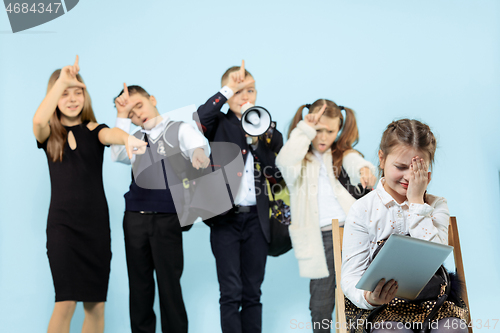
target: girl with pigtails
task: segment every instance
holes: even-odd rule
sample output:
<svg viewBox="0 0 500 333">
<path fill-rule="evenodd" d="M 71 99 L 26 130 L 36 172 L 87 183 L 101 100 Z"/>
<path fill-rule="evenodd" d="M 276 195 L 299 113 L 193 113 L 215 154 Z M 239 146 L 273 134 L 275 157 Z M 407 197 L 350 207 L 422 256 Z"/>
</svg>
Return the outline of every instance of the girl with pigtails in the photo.
<svg viewBox="0 0 500 333">
<path fill-rule="evenodd" d="M 351 206 L 356 200 L 368 192 L 370 187 L 374 185 L 376 180 L 374 166 L 363 158 L 361 154 L 352 148 L 358 141 L 359 137 L 356 119 L 353 110 L 340 106 L 329 100 L 320 99 L 311 104 L 302 105 L 297 111 L 289 129 L 288 140 L 277 156 L 276 163 L 282 173 L 290 193 L 292 221 L 289 230 L 295 255 L 298 260 L 300 276 L 310 278 L 310 308 L 314 332 L 330 332 L 332 315 L 335 301 L 335 279 L 333 257 L 332 228 L 332 219 L 337 219 L 342 226 Z M 308 114 L 302 119 L 303 108 L 308 108 Z"/>
</svg>

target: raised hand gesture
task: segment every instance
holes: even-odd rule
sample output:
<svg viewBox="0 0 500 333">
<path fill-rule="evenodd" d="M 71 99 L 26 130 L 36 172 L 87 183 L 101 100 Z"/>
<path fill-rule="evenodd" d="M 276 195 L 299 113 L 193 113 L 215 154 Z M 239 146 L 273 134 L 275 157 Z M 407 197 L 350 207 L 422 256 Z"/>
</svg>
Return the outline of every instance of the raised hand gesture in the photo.
<svg viewBox="0 0 500 333">
<path fill-rule="evenodd" d="M 124 87 L 123 92 L 120 96 L 115 99 L 115 104 L 119 118 L 127 118 L 130 112 L 134 106 L 135 105 L 130 102 L 130 98 L 128 88 L 125 82 L 123 85 Z"/>
<path fill-rule="evenodd" d="M 304 118 L 305 123 L 315 129 L 319 129 L 318 123 L 321 117 L 324 113 L 327 105 L 325 103 L 318 113 L 311 113 L 307 114 Z"/>
<path fill-rule="evenodd" d="M 77 75 L 79 72 L 80 68 L 78 64 L 79 60 L 78 54 L 77 56 L 76 54 L 76 59 L 74 64 L 69 66 L 66 66 L 61 69 L 61 71 L 60 75 L 58 79 L 63 84 L 65 88 L 75 87 L 86 88 L 85 84 L 77 80 Z"/>
<path fill-rule="evenodd" d="M 231 90 L 235 93 L 239 91 L 245 87 L 255 82 L 255 80 L 250 76 L 247 77 L 245 71 L 245 63 L 243 59 L 239 70 L 234 72 L 230 73 L 227 85 Z"/>
</svg>

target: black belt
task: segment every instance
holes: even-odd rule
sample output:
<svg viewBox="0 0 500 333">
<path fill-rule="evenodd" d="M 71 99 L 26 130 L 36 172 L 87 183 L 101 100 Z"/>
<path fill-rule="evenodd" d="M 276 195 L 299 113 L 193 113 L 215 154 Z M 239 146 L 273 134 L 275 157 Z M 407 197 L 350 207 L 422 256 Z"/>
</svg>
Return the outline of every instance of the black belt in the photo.
<svg viewBox="0 0 500 333">
<path fill-rule="evenodd" d="M 151 211 L 139 211 L 138 213 L 142 214 L 143 215 L 149 215 L 158 214 L 161 212 Z"/>
<path fill-rule="evenodd" d="M 242 213 L 257 212 L 257 207 L 256 205 L 250 206 L 243 206 L 237 205 L 233 207 L 233 212 L 236 214 Z"/>
</svg>

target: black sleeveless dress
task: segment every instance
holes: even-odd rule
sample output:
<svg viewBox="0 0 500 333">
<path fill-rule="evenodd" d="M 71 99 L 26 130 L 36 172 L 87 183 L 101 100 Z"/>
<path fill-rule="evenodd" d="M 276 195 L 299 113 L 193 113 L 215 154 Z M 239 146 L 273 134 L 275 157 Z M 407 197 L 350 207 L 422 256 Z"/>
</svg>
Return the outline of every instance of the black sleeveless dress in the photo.
<svg viewBox="0 0 500 333">
<path fill-rule="evenodd" d="M 56 295 L 56 302 L 70 300 L 74 301 L 95 302 L 106 301 L 110 269 L 111 254 L 110 233 L 108 207 L 104 192 L 102 177 L 102 169 L 104 146 L 100 143 L 98 136 L 99 130 L 109 127 L 102 123 L 92 131 L 87 127 L 88 122 L 66 128 L 68 132 L 73 132 L 77 146 L 73 151 L 66 142 L 62 161 L 55 162 L 47 155 L 51 182 L 51 199 L 48 216 L 47 231 L 47 253 L 52 274 Z M 47 154 L 47 139 L 43 144 L 38 142 L 38 148 L 44 149 Z"/>
</svg>

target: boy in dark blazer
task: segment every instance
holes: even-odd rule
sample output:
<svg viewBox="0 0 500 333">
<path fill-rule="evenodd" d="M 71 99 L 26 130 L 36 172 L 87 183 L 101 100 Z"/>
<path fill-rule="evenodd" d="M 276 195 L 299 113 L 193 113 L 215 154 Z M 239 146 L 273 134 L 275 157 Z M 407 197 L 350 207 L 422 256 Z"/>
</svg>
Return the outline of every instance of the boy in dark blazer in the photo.
<svg viewBox="0 0 500 333">
<path fill-rule="evenodd" d="M 275 129 L 270 143 L 255 137 L 248 139 L 240 124 L 241 114 L 241 105 L 247 102 L 255 104 L 257 93 L 253 76 L 244 67 L 244 61 L 241 67 L 231 67 L 223 75 L 221 81 L 222 89 L 213 96 L 203 105 L 198 108 L 198 115 L 206 138 L 211 142 L 227 142 L 239 145 L 244 161 L 244 168 L 236 174 L 242 179 L 237 193 L 232 193 L 234 205 L 229 212 L 210 219 L 211 233 L 210 237 L 212 250 L 215 257 L 220 291 L 221 328 L 223 333 L 262 332 L 262 322 L 261 285 L 263 281 L 270 239 L 269 202 L 266 185 L 266 177 L 272 183 L 281 181 L 281 176 L 275 164 L 275 157 L 283 145 L 283 138 L 281 133 Z M 220 111 L 225 102 L 230 106 L 226 115 Z"/>
</svg>

